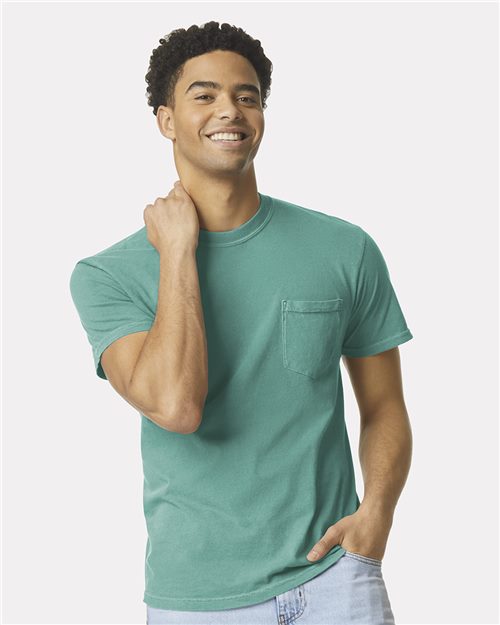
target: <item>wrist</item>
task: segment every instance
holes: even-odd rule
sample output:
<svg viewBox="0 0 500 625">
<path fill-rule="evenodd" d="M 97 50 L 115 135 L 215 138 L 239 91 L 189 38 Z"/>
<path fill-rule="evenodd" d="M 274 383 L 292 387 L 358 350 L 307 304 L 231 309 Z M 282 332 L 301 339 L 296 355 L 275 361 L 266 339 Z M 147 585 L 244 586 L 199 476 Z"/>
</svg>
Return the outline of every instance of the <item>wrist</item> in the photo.
<svg viewBox="0 0 500 625">
<path fill-rule="evenodd" d="M 391 523 L 392 523 L 395 508 L 379 497 L 375 498 L 365 497 L 360 504 L 359 509 L 362 513 L 368 513 L 371 517 L 375 516 L 386 520 Z"/>
<path fill-rule="evenodd" d="M 158 252 L 161 258 L 175 258 L 179 257 L 192 256 L 196 254 L 197 246 L 196 244 L 168 244 L 170 245 L 165 245 L 158 248 Z"/>
</svg>

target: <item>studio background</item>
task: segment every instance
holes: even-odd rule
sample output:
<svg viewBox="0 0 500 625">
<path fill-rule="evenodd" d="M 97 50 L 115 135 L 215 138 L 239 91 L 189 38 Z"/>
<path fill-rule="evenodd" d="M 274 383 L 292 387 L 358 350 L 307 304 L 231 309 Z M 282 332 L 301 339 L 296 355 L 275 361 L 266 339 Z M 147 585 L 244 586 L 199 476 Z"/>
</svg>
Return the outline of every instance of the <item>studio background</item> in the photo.
<svg viewBox="0 0 500 625">
<path fill-rule="evenodd" d="M 498 623 L 498 434 L 497 407 L 498 353 L 498 5 L 494 3 L 373 2 L 361 3 L 28 3 L 4 2 L 3 7 L 3 359 L 2 482 L 3 562 L 2 617 L 4 623 L 145 623 L 146 607 L 142 601 L 146 531 L 143 515 L 139 414 L 95 373 L 90 348 L 70 297 L 69 278 L 76 261 L 100 251 L 143 226 L 144 206 L 167 194 L 177 178 L 170 141 L 161 136 L 146 98 L 145 76 L 152 49 L 173 29 L 214 20 L 239 25 L 261 42 L 274 67 L 264 135 L 255 163 L 259 191 L 360 224 L 376 241 L 383 253 L 413 340 L 400 346 L 405 396 L 415 443 L 410 474 L 398 504 L 383 563 L 383 572 L 397 624 Z M 346 370 L 342 364 L 347 420 L 360 498 L 364 488 L 358 458 L 359 415 Z"/>
</svg>

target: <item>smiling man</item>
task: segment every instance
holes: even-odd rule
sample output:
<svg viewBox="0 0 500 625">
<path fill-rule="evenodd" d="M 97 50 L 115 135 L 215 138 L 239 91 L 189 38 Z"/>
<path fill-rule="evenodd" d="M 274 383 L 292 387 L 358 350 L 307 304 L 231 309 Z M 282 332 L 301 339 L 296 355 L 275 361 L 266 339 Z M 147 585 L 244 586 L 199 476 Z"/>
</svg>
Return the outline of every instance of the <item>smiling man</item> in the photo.
<svg viewBox="0 0 500 625">
<path fill-rule="evenodd" d="M 144 487 L 144 511 L 148 534 L 145 563 L 147 622 L 177 624 L 320 625 L 377 625 L 395 623 L 381 567 L 395 508 L 409 471 L 412 439 L 402 388 L 399 345 L 412 339 L 379 247 L 363 228 L 333 215 L 258 192 L 253 163 L 264 134 L 264 114 L 273 70 L 259 43 L 238 27 L 213 22 L 171 32 L 153 52 L 147 77 L 149 100 L 161 134 L 171 142 L 178 179 L 167 196 L 145 206 L 143 228 L 101 251 L 78 261 L 71 274 L 70 291 L 91 345 L 96 372 L 140 413 Z M 359 453 L 364 481 L 364 497 L 359 500 L 344 413 L 341 361 L 353 386 L 361 418 Z"/>
</svg>

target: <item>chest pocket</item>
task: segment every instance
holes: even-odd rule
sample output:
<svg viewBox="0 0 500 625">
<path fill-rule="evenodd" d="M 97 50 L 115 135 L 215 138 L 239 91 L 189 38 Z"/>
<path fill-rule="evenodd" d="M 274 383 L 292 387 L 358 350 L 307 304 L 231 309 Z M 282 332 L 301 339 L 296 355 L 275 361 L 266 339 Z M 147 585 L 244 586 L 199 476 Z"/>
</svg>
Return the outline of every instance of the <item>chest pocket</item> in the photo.
<svg viewBox="0 0 500 625">
<path fill-rule="evenodd" d="M 298 300 L 284 299 L 282 303 L 282 336 L 283 366 L 293 371 L 315 378 L 319 377 L 329 366 L 337 350 L 343 301 L 342 299 L 317 300 Z"/>
</svg>

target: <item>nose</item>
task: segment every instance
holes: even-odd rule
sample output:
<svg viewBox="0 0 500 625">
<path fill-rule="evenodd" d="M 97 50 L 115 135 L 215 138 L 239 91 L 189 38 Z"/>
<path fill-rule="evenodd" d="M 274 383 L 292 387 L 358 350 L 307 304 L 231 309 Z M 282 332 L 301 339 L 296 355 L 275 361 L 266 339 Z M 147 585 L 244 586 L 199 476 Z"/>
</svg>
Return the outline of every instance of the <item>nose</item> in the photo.
<svg viewBox="0 0 500 625">
<path fill-rule="evenodd" d="M 237 105 L 232 101 L 231 97 L 224 97 L 220 96 L 220 103 L 217 110 L 217 117 L 221 119 L 223 118 L 236 119 L 241 119 L 242 115 Z"/>
</svg>

